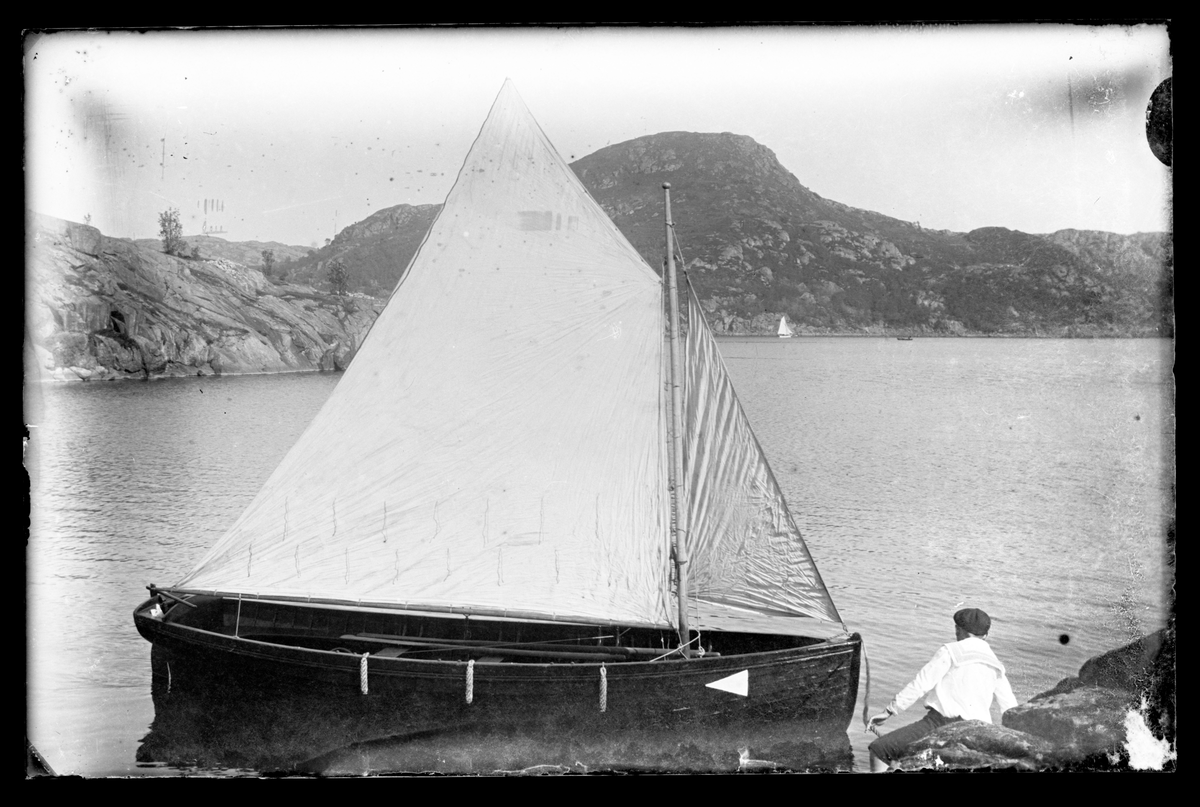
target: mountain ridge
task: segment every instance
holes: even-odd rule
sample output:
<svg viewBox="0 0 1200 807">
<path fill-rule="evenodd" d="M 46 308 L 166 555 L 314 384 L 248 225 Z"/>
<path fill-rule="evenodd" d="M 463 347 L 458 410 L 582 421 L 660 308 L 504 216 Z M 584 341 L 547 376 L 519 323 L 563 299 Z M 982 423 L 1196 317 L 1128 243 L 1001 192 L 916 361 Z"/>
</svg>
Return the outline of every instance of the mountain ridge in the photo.
<svg viewBox="0 0 1200 807">
<path fill-rule="evenodd" d="M 589 192 L 657 272 L 662 265 L 662 181 L 671 182 L 676 232 L 688 273 L 716 332 L 731 334 L 774 333 L 779 317 L 786 315 L 800 333 L 866 333 L 1093 336 L 1172 335 L 1173 326 L 1170 235 L 1161 233 L 1125 235 L 1075 229 L 1040 236 L 1000 227 L 982 227 L 967 233 L 937 230 L 824 198 L 801 184 L 769 148 L 743 134 L 666 132 L 607 146 L 570 164 Z M 327 246 L 282 267 L 296 278 L 319 286 L 331 259 L 341 260 L 350 273 L 352 288 L 378 295 L 389 292 L 414 253 L 441 205 L 401 205 L 385 208 L 342 230 Z"/>
<path fill-rule="evenodd" d="M 780 316 L 786 316 L 797 334 L 1048 336 L 1174 336 L 1172 238 L 1166 233 L 1121 234 L 1071 229 L 1041 235 L 988 226 L 965 233 L 936 230 L 824 198 L 799 183 L 767 147 L 744 135 L 676 132 L 651 135 L 606 147 L 571 164 L 589 192 L 656 272 L 663 266 L 662 182 L 671 182 L 674 222 L 685 277 L 693 284 L 714 333 L 775 335 Z M 382 209 L 346 227 L 319 250 L 271 242 L 230 242 L 208 235 L 186 237 L 188 258 L 162 254 L 161 241 L 109 238 L 90 226 L 32 213 L 27 216 L 29 292 L 26 302 L 26 372 L 63 380 L 332 369 L 346 366 L 442 207 L 402 204 Z M 351 297 L 321 291 L 334 259 L 349 270 Z M 270 278 L 264 275 L 263 249 L 276 255 Z"/>
</svg>

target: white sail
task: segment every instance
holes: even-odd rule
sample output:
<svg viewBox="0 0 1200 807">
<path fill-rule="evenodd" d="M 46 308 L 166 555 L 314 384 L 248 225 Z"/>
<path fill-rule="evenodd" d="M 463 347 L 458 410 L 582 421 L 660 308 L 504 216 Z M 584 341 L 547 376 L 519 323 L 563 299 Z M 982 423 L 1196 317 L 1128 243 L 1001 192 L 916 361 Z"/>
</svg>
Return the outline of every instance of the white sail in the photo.
<svg viewBox="0 0 1200 807">
<path fill-rule="evenodd" d="M 841 621 L 733 389 L 722 358 L 694 294 L 688 293 L 688 331 L 685 343 L 685 452 L 686 497 L 690 506 L 690 601 L 696 613 L 696 627 L 738 628 L 755 632 L 792 633 L 796 617 L 814 617 L 835 623 Z"/>
<path fill-rule="evenodd" d="M 241 517 L 179 587 L 191 589 L 344 601 L 467 608 L 486 613 L 510 612 L 643 625 L 670 625 L 669 502 L 663 408 L 663 330 L 661 281 L 600 209 L 544 135 L 509 82 L 504 85 L 437 219 L 335 392 Z"/>
<path fill-rule="evenodd" d="M 661 281 L 592 199 L 506 81 L 430 231 L 334 393 L 240 518 L 177 588 L 229 594 L 661 627 L 676 623 L 671 557 L 671 489 L 668 458 L 665 328 Z M 744 624 L 744 616 L 781 633 L 800 616 L 840 621 L 735 396 L 701 311 L 689 294 L 690 327 L 685 349 L 685 500 L 689 506 L 692 606 L 701 630 Z"/>
<path fill-rule="evenodd" d="M 786 338 L 794 336 L 794 332 L 788 324 L 785 315 L 781 317 L 781 318 L 778 330 L 778 336 Z"/>
</svg>

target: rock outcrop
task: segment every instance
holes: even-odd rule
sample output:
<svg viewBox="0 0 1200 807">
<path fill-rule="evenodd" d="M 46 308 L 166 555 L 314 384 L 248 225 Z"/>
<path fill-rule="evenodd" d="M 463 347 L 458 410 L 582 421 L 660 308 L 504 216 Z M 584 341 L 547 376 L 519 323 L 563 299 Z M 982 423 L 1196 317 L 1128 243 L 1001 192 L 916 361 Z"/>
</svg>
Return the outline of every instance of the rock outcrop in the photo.
<svg viewBox="0 0 1200 807">
<path fill-rule="evenodd" d="M 979 768 L 1001 769 L 1036 770 L 1044 769 L 1052 763 L 1054 751 L 1051 743 L 1035 735 L 975 720 L 970 720 L 948 725 L 913 744 L 909 750 L 909 755 L 896 766 L 902 770 Z"/>
<path fill-rule="evenodd" d="M 108 238 L 92 227 L 32 213 L 27 220 L 26 370 L 28 379 L 86 380 L 342 369 L 348 364 L 383 304 L 367 296 L 336 297 L 304 286 L 272 283 L 258 270 L 227 259 L 194 259 L 172 256 L 126 239 Z"/>
<path fill-rule="evenodd" d="M 1119 755 L 1125 740 L 1125 718 L 1130 709 L 1137 707 L 1137 697 L 1129 691 L 1088 686 L 1070 692 L 1055 694 L 1043 693 L 1004 714 L 1004 727 L 1048 740 L 1054 749 L 1049 758 L 1056 764 L 1081 763 L 1089 759 Z"/>
<path fill-rule="evenodd" d="M 895 766 L 902 770 L 1016 769 L 1020 770 L 1122 768 L 1158 768 L 1175 759 L 1175 630 L 1173 622 L 1165 629 L 1085 662 L 1077 676 L 1062 680 L 1055 687 L 1004 713 L 1002 727 L 978 721 L 964 721 L 943 727 L 909 747 L 909 754 Z"/>
</svg>

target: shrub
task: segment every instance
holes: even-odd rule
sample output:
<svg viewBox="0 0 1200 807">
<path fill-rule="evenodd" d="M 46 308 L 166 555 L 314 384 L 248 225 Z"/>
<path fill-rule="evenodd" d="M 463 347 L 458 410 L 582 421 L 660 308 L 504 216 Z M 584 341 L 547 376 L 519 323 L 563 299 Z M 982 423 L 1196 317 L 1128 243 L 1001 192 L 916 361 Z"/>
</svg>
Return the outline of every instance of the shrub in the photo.
<svg viewBox="0 0 1200 807">
<path fill-rule="evenodd" d="M 186 244 L 183 238 L 179 210 L 175 208 L 171 208 L 159 214 L 160 234 L 163 245 L 163 250 L 166 254 L 182 256 Z"/>
</svg>

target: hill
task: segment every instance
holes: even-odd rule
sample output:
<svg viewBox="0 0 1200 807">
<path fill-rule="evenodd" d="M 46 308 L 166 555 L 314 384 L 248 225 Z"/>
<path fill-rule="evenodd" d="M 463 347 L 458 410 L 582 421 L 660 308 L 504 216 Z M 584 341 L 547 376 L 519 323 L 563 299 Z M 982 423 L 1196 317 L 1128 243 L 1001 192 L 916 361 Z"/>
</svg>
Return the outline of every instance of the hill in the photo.
<svg viewBox="0 0 1200 807">
<path fill-rule="evenodd" d="M 279 268 L 289 280 L 327 287 L 326 270 L 333 260 L 341 260 L 349 272 L 351 289 L 377 296 L 388 296 L 419 246 L 441 206 L 430 204 L 415 206 L 403 204 L 375 212 L 368 218 L 342 229 L 330 243 L 320 249 L 281 263 Z"/>
<path fill-rule="evenodd" d="M 190 255 L 196 249 L 200 258 L 230 260 L 246 266 L 262 266 L 262 251 L 271 250 L 274 254 L 276 261 L 294 260 L 305 256 L 314 250 L 308 248 L 284 244 L 277 242 L 262 242 L 258 241 L 232 242 L 212 235 L 184 236 L 186 246 L 185 253 Z M 133 243 L 151 251 L 161 251 L 162 245 L 160 239 L 135 239 Z"/>
<path fill-rule="evenodd" d="M 674 132 L 648 136 L 603 149 L 574 163 L 573 168 L 625 234 L 654 267 L 662 264 L 662 182 L 671 182 L 676 229 L 692 282 L 716 329 L 731 332 L 771 332 L 782 313 L 809 332 L 923 332 L 1009 334 L 1169 334 L 1169 237 L 1159 234 L 1031 235 L 996 227 L 962 234 L 936 230 L 825 199 L 802 185 L 766 147 L 743 135 Z"/>
<path fill-rule="evenodd" d="M 571 164 L 577 175 L 653 268 L 663 262 L 662 181 L 671 182 L 677 233 L 690 278 L 717 333 L 771 333 L 784 313 L 800 332 L 1049 335 L 1171 335 L 1171 236 L 1161 233 L 1124 235 L 1067 230 L 1048 235 L 1033 235 L 996 227 L 960 233 L 932 229 L 823 198 L 799 183 L 768 148 L 743 135 L 672 132 L 648 136 L 608 147 Z M 289 276 L 321 286 L 329 260 L 340 259 L 349 270 L 352 289 L 381 295 L 393 288 L 441 206 L 397 205 L 342 230 L 330 245 L 284 265 Z"/>
</svg>

